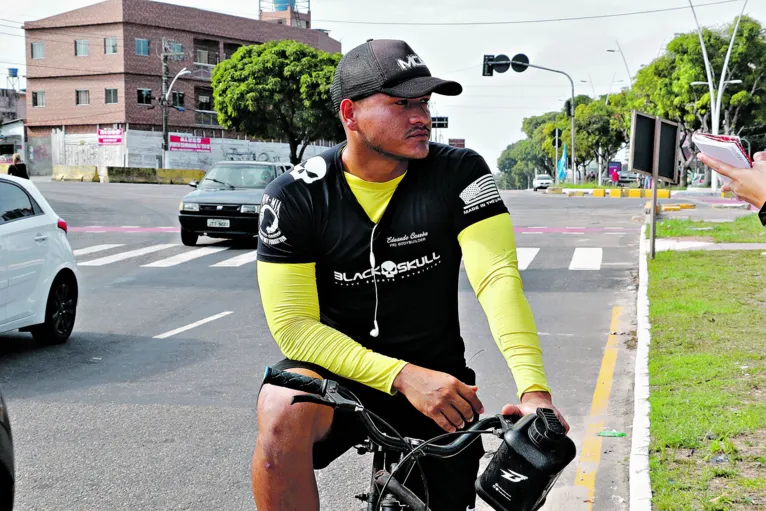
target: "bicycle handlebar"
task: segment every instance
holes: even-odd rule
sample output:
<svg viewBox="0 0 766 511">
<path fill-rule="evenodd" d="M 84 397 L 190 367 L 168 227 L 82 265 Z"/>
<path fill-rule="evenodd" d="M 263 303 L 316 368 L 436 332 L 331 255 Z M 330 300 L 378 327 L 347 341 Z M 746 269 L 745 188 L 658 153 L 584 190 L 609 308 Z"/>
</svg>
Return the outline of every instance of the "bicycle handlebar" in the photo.
<svg viewBox="0 0 766 511">
<path fill-rule="evenodd" d="M 326 391 L 326 380 L 322 380 L 311 377 L 272 368 L 267 366 L 265 370 L 263 383 L 266 383 L 295 390 L 324 396 Z"/>
<path fill-rule="evenodd" d="M 322 380 L 289 372 L 267 367 L 264 376 L 263 384 L 270 384 L 317 395 L 318 396 L 302 395 L 293 397 L 292 404 L 303 402 L 309 402 L 334 408 L 343 411 L 358 413 L 364 425 L 373 441 L 386 448 L 403 452 L 408 452 L 426 441 L 419 439 L 406 438 L 404 442 L 399 438 L 384 433 L 376 426 L 362 404 L 356 399 L 350 399 L 342 395 L 343 390 L 347 395 L 354 395 L 333 380 Z M 518 418 L 511 416 L 494 416 L 480 419 L 467 429 L 456 433 L 462 435 L 451 443 L 444 445 L 429 444 L 421 449 L 424 455 L 444 458 L 454 456 L 463 450 L 479 437 L 481 432 L 501 427 L 505 427 L 501 418 L 510 423 L 514 423 Z"/>
</svg>

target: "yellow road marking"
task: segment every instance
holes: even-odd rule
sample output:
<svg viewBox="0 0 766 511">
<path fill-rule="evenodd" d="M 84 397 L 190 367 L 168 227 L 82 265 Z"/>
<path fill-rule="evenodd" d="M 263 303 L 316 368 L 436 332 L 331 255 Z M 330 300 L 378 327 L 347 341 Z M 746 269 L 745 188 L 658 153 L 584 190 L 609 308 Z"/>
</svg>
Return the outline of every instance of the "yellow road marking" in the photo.
<svg viewBox="0 0 766 511">
<path fill-rule="evenodd" d="M 602 448 L 602 438 L 596 434 L 603 430 L 613 379 L 619 346 L 617 336 L 610 334 L 605 349 L 595 391 L 593 397 L 591 409 L 575 480 L 575 485 L 586 488 L 588 496 L 586 503 L 586 510 L 591 511 L 595 492 L 595 484 L 596 474 L 599 466 Z M 622 307 L 613 307 L 610 332 L 616 332 L 619 326 L 618 319 L 622 311 Z"/>
</svg>

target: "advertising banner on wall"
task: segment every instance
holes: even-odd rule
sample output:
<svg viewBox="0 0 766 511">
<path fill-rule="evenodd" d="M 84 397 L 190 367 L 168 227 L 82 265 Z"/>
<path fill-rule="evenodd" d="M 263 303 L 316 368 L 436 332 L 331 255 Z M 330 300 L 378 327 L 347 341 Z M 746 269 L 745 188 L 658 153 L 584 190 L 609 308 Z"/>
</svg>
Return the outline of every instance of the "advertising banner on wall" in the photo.
<svg viewBox="0 0 766 511">
<path fill-rule="evenodd" d="M 168 150 L 173 151 L 208 152 L 212 152 L 211 139 L 208 137 L 189 136 L 175 135 L 169 135 L 169 143 Z"/>
<path fill-rule="evenodd" d="M 122 143 L 123 133 L 122 128 L 98 128 L 98 141 L 99 145 L 118 145 Z"/>
</svg>

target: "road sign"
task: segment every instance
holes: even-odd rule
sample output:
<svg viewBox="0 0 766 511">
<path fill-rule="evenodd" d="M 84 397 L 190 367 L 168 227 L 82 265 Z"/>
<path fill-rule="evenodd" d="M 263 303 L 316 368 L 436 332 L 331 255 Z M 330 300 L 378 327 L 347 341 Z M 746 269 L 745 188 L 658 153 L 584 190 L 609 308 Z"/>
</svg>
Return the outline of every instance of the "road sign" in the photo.
<svg viewBox="0 0 766 511">
<path fill-rule="evenodd" d="M 678 164 L 680 145 L 678 123 L 634 111 L 632 121 L 629 159 L 630 163 L 629 167 L 631 171 L 651 177 L 656 176 L 658 180 L 672 184 L 678 183 L 679 174 Z"/>
<path fill-rule="evenodd" d="M 483 62 L 483 67 L 482 76 L 493 76 L 493 68 L 492 63 L 494 59 L 494 55 L 484 55 Z"/>
<path fill-rule="evenodd" d="M 559 128 L 555 128 L 552 134 L 554 140 L 554 144 L 560 143 L 562 132 Z"/>
<path fill-rule="evenodd" d="M 657 194 L 657 184 L 659 180 L 669 183 L 677 183 L 679 175 L 679 125 L 674 122 L 640 113 L 634 110 L 632 115 L 631 136 L 630 142 L 629 167 L 631 171 L 650 176 L 652 180 L 652 194 L 650 236 L 650 256 L 653 260 L 655 256 Z"/>
<path fill-rule="evenodd" d="M 511 67 L 512 65 L 513 70 L 520 73 L 528 69 L 529 59 L 525 54 L 519 54 L 513 56 Z"/>
<path fill-rule="evenodd" d="M 432 129 L 439 129 L 444 128 L 444 129 L 448 128 L 448 117 L 444 116 L 439 116 L 437 117 L 432 117 Z"/>
</svg>

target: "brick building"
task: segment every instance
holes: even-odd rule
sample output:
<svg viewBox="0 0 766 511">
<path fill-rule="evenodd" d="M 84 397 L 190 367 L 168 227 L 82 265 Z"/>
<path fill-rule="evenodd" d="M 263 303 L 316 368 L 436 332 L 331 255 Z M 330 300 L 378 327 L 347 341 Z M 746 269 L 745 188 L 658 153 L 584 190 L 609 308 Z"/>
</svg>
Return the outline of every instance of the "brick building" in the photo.
<svg viewBox="0 0 766 511">
<path fill-rule="evenodd" d="M 153 131 L 161 131 L 161 108 L 150 108 L 145 93 L 158 96 L 161 91 L 162 64 L 159 54 L 164 38 L 174 41 L 174 50 L 184 55 L 181 60 L 170 61 L 170 79 L 184 67 L 194 72 L 180 77 L 173 87 L 175 101 L 183 101 L 184 112 L 169 109 L 169 131 L 212 137 L 223 137 L 227 134 L 218 126 L 212 103 L 211 72 L 216 63 L 227 58 L 240 46 L 282 39 L 293 39 L 328 52 L 340 52 L 342 46 L 323 31 L 291 26 L 272 14 L 267 22 L 147 0 L 108 0 L 103 2 L 43 19 L 25 23 L 27 75 L 27 138 L 50 136 L 53 129 L 59 129 L 68 134 L 95 134 L 98 127 Z"/>
</svg>

